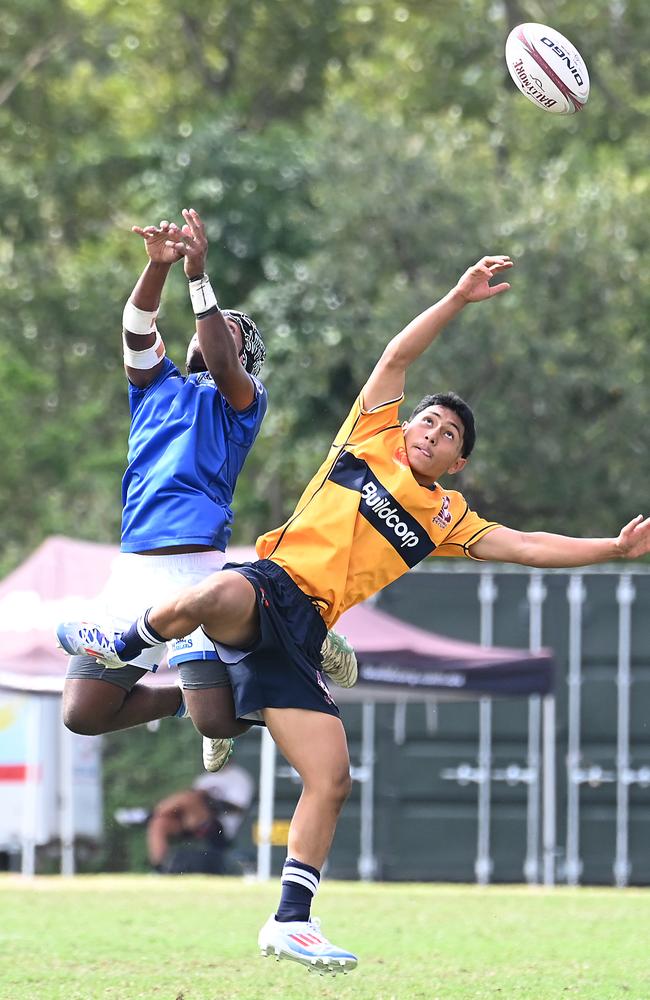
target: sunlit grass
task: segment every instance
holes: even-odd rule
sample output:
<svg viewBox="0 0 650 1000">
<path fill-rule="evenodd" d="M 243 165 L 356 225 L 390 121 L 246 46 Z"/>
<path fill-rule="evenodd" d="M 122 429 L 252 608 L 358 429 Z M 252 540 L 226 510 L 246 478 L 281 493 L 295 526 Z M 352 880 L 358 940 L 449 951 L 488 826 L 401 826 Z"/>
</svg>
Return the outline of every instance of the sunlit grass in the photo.
<svg viewBox="0 0 650 1000">
<path fill-rule="evenodd" d="M 0 880 L 0 997 L 4 1000 L 73 1000 L 157 998 L 176 1000 L 299 1000 L 343 996 L 367 1000 L 474 1000 L 480 998 L 551 1000 L 566 997 L 584 1000 L 646 1000 L 650 995 L 648 944 L 650 937 L 650 893 L 642 890 L 554 889 L 397 884 L 324 883 L 315 907 L 327 936 L 360 955 L 356 972 L 334 979 L 311 976 L 300 966 L 260 958 L 256 946 L 257 931 L 274 907 L 278 890 L 277 882 L 262 885 L 230 879 L 200 877 L 86 876 L 70 880 L 54 877 L 25 882 L 8 875 Z"/>
</svg>

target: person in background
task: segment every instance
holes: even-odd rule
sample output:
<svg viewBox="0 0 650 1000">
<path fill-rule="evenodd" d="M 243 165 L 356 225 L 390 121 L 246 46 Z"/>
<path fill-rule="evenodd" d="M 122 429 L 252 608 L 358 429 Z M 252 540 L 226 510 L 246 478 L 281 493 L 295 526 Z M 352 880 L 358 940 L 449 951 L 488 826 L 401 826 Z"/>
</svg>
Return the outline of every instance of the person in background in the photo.
<svg viewBox="0 0 650 1000">
<path fill-rule="evenodd" d="M 119 809 L 114 816 L 122 825 L 129 826 L 146 824 L 147 849 L 149 862 L 153 870 L 166 874 L 196 873 L 217 874 L 233 874 L 237 869 L 231 857 L 232 847 L 253 800 L 255 788 L 253 779 L 247 770 L 229 761 L 218 773 L 204 773 L 196 778 L 191 787 L 182 789 L 158 802 L 151 812 L 141 809 Z M 179 845 L 179 841 L 188 842 L 187 846 Z"/>
</svg>

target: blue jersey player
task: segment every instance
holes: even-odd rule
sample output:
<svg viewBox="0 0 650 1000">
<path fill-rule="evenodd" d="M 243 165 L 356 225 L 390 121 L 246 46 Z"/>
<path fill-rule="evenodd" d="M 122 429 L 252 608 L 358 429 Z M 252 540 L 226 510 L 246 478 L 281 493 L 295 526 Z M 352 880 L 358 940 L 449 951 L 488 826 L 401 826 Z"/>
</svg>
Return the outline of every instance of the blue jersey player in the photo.
<svg viewBox="0 0 650 1000">
<path fill-rule="evenodd" d="M 256 437 L 267 408 L 267 393 L 257 378 L 265 356 L 264 344 L 253 321 L 240 311 L 220 310 L 205 270 L 208 243 L 202 221 L 194 210 L 183 210 L 184 227 L 163 220 L 158 227 L 132 228 L 143 239 L 149 260 L 123 311 L 123 343 L 131 416 L 127 466 L 122 485 L 123 513 L 120 551 L 104 594 L 105 618 L 115 627 L 129 623 L 153 590 L 160 598 L 203 579 L 222 566 L 233 519 L 231 505 L 237 477 Z M 120 668 L 107 669 L 96 656 L 82 655 L 70 658 L 64 690 L 63 711 L 65 726 L 78 733 L 95 734 L 118 730 L 168 716 L 189 714 L 204 737 L 204 764 L 215 771 L 229 758 L 233 737 L 249 727 L 233 720 L 233 701 L 228 677 L 211 643 L 199 628 L 187 637 L 154 647 Z M 155 321 L 165 281 L 172 265 L 183 258 L 197 327 L 187 350 L 186 376 L 169 359 Z M 154 687 L 137 683 L 147 671 L 156 669 L 166 651 L 170 665 L 178 665 L 182 689 L 175 684 Z"/>
</svg>

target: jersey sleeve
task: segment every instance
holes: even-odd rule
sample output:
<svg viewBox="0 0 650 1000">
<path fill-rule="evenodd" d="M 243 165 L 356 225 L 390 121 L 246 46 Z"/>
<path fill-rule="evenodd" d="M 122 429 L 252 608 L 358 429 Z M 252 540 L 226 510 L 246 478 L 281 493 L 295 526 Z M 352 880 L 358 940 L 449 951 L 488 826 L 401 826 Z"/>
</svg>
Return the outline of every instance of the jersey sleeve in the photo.
<svg viewBox="0 0 650 1000">
<path fill-rule="evenodd" d="M 337 450 L 346 445 L 355 445 L 364 441 L 387 428 L 399 425 L 399 417 L 398 413 L 403 397 L 385 403 L 369 411 L 365 410 L 363 404 L 363 393 L 361 392 L 355 400 L 347 418 L 342 425 L 333 443 L 332 448 Z"/>
<path fill-rule="evenodd" d="M 224 400 L 229 430 L 229 437 L 232 443 L 240 447 L 247 448 L 251 446 L 256 437 L 268 407 L 268 397 L 266 387 L 257 379 L 251 375 L 255 390 L 254 399 L 246 409 L 241 411 L 236 411 Z"/>
<path fill-rule="evenodd" d="M 489 522 L 479 516 L 466 505 L 465 512 L 443 541 L 432 553 L 432 557 L 440 556 L 445 557 L 463 557 L 482 561 L 471 554 L 470 547 L 475 544 L 483 537 L 496 528 L 501 526 L 498 522 Z"/>
<path fill-rule="evenodd" d="M 171 377 L 175 377 L 182 378 L 180 371 L 168 357 L 164 357 L 163 364 L 161 370 L 157 377 L 145 387 L 139 388 L 129 381 L 128 382 L 129 405 L 132 416 L 138 410 L 145 400 L 151 397 L 158 390 L 162 383 Z"/>
</svg>

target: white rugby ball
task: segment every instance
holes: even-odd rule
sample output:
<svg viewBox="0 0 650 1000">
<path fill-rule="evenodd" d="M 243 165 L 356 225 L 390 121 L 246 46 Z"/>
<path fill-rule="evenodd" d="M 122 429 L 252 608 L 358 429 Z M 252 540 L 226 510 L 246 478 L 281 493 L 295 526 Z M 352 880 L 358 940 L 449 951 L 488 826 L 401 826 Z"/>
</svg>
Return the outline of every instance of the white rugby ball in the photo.
<svg viewBox="0 0 650 1000">
<path fill-rule="evenodd" d="M 587 68 L 580 54 L 573 44 L 556 30 L 538 23 L 525 23 L 513 28 L 506 41 L 505 56 L 509 71 L 517 87 L 533 104 L 551 113 L 563 115 L 573 114 L 583 108 L 589 96 L 590 84 Z"/>
</svg>

